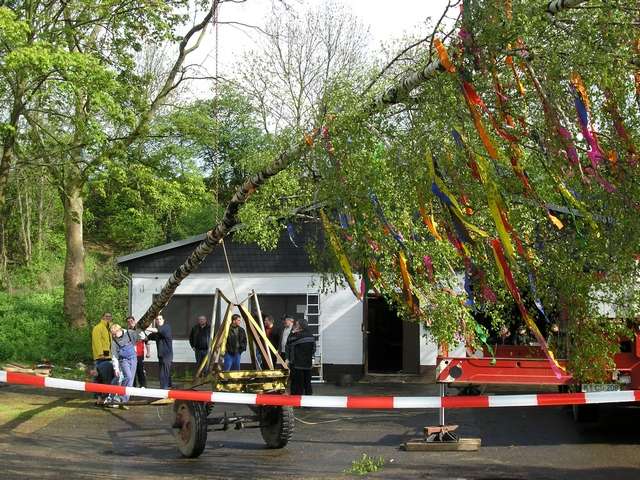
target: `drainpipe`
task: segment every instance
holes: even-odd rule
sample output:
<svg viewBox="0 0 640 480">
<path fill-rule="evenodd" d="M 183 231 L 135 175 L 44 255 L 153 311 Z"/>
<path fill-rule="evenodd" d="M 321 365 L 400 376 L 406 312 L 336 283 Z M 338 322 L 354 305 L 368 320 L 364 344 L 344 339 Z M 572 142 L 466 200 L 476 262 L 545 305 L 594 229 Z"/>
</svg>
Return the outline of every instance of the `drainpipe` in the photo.
<svg viewBox="0 0 640 480">
<path fill-rule="evenodd" d="M 122 278 L 123 277 L 127 282 L 128 288 L 128 316 L 132 315 L 132 278 L 124 273 L 120 267 L 117 267 L 118 272 Z"/>
</svg>

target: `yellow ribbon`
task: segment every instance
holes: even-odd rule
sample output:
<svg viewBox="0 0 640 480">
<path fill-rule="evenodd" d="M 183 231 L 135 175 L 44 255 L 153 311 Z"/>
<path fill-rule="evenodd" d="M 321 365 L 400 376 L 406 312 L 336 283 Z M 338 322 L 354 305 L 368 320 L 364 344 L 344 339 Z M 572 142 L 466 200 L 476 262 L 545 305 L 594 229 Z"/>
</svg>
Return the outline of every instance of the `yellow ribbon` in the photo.
<svg viewBox="0 0 640 480">
<path fill-rule="evenodd" d="M 349 261 L 348 260 L 344 253 L 331 224 L 328 218 L 322 209 L 320 211 L 320 215 L 323 226 L 328 235 L 330 244 L 334 254 L 338 260 L 340 266 L 343 274 L 349 286 L 356 298 L 361 299 L 361 295 L 356 287 L 354 278 Z"/>
</svg>

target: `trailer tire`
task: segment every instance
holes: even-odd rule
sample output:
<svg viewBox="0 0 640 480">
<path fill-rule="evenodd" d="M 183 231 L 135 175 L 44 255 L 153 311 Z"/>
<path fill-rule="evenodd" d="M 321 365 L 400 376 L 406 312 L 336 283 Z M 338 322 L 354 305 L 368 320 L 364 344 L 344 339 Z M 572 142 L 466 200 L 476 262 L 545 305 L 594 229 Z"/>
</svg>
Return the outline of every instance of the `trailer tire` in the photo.
<svg viewBox="0 0 640 480">
<path fill-rule="evenodd" d="M 277 449 L 285 447 L 293 434 L 295 418 L 292 407 L 271 406 L 262 406 L 259 413 L 260 419 L 260 428 L 262 436 L 268 448 Z"/>
<path fill-rule="evenodd" d="M 201 455 L 205 448 L 207 439 L 207 409 L 205 404 L 200 402 L 186 401 L 177 401 L 174 405 L 174 409 L 176 416 L 174 425 L 176 444 L 180 452 L 184 457 L 191 458 L 195 458 Z"/>
<path fill-rule="evenodd" d="M 574 422 L 579 424 L 590 423 L 594 423 L 598 421 L 599 415 L 599 405 L 572 405 L 572 411 Z"/>
</svg>

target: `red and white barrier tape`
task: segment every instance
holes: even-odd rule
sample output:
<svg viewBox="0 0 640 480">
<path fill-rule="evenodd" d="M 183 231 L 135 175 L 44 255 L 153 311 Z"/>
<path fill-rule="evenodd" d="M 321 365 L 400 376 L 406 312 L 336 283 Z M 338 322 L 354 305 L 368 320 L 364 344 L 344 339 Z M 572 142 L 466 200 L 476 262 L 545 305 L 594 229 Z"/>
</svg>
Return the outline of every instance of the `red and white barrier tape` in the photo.
<svg viewBox="0 0 640 480">
<path fill-rule="evenodd" d="M 51 388 L 98 393 L 107 393 L 160 399 L 169 398 L 179 400 L 235 404 L 330 408 L 365 409 L 411 409 L 460 408 L 478 408 L 532 406 L 548 406 L 640 402 L 640 390 L 586 393 L 540 394 L 486 396 L 418 397 L 368 396 L 312 396 L 234 393 L 188 390 L 168 390 L 115 386 L 10 372 L 0 370 L 0 382 L 12 384 L 28 385 L 43 388 Z"/>
</svg>

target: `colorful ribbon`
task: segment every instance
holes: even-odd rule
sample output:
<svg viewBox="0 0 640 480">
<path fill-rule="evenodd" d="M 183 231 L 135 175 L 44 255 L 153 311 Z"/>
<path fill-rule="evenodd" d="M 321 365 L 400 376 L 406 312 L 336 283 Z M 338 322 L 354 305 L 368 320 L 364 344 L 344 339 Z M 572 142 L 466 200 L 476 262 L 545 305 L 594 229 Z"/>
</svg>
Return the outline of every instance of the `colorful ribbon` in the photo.
<svg viewBox="0 0 640 480">
<path fill-rule="evenodd" d="M 293 245 L 293 246 L 297 248 L 298 246 L 295 240 L 296 234 L 295 236 L 295 231 L 293 225 L 290 223 L 288 223 L 286 229 L 287 227 L 287 230 L 290 241 Z"/>
<path fill-rule="evenodd" d="M 321 208 L 320 213 L 321 221 L 329 239 L 329 242 L 334 254 L 338 260 L 340 266 L 344 277 L 354 295 L 361 301 L 362 298 L 356 286 L 354 278 L 349 261 L 343 251 L 340 243 L 328 218 Z"/>
<path fill-rule="evenodd" d="M 557 361 L 548 346 L 546 341 L 538 328 L 536 324 L 527 311 L 515 282 L 511 271 L 508 266 L 500 241 L 496 239 L 492 239 L 491 244 L 499 273 L 509 291 L 516 302 L 521 315 L 524 321 L 538 342 L 550 364 L 554 373 L 557 378 L 562 378 L 564 373 L 562 368 Z"/>
</svg>

